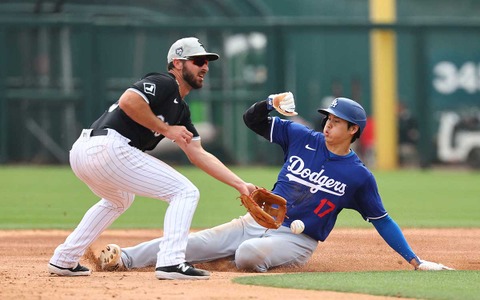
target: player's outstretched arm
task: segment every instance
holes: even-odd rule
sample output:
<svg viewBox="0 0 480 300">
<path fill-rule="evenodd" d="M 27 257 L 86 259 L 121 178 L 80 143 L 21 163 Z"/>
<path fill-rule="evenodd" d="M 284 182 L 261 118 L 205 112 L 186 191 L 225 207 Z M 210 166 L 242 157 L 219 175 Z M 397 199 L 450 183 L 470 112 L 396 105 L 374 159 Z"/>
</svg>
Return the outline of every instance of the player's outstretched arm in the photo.
<svg viewBox="0 0 480 300">
<path fill-rule="evenodd" d="M 216 179 L 233 187 L 238 190 L 240 194 L 249 194 L 256 189 L 255 185 L 244 181 L 226 166 L 216 157 L 212 154 L 206 151 L 202 146 L 200 140 L 195 140 L 188 144 L 179 145 L 181 149 L 185 152 L 191 163 L 193 164 L 208 174 Z"/>
<path fill-rule="evenodd" d="M 388 215 L 380 219 L 375 220 L 371 220 L 371 222 L 382 237 L 386 241 L 388 245 L 398 253 L 417 270 L 423 270 L 427 271 L 434 270 L 454 270 L 441 264 L 422 260 L 415 254 L 409 245 L 404 236 L 400 228 L 397 223 Z"/>
</svg>

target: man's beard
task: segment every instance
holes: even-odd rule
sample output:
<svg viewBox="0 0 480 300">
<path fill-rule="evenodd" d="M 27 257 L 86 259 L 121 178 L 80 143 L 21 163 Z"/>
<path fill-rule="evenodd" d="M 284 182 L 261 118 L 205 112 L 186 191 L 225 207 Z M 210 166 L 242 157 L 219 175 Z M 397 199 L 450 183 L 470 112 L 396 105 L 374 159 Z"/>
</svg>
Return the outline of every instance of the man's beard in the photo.
<svg viewBox="0 0 480 300">
<path fill-rule="evenodd" d="M 199 89 L 203 86 L 203 82 L 197 82 L 195 79 L 195 78 L 194 74 L 185 68 L 183 68 L 182 75 L 184 80 L 194 89 Z"/>
</svg>

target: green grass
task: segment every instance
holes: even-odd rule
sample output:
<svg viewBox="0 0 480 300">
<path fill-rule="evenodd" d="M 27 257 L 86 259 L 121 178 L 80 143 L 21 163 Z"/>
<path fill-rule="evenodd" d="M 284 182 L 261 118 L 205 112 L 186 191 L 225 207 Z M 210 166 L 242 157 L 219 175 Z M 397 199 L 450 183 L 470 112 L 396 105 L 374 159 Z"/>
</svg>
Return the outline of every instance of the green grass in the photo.
<svg viewBox="0 0 480 300">
<path fill-rule="evenodd" d="M 2 166 L 0 170 L 0 187 L 3 192 L 0 202 L 0 229 L 54 228 L 59 229 L 70 229 L 75 227 L 85 212 L 99 199 L 73 173 L 69 167 L 30 167 Z M 237 191 L 229 186 L 219 182 L 196 168 L 188 167 L 179 167 L 179 171 L 186 176 L 200 188 L 201 198 L 192 224 L 193 228 L 207 228 L 226 222 L 245 213 L 245 208 L 240 205 Z M 133 205 L 113 224 L 111 228 L 163 228 L 163 218 L 167 205 L 164 201 L 141 197 L 137 197 Z M 247 179 L 250 174 L 249 180 L 255 180 L 255 184 L 270 188 L 276 177 L 275 170 L 267 168 L 254 169 L 254 178 L 250 169 L 241 169 L 237 170 Z"/>
<path fill-rule="evenodd" d="M 401 227 L 480 227 L 480 202 L 477 197 L 480 193 L 480 173 L 464 171 L 437 171 L 404 170 L 392 172 L 375 172 L 381 196 L 388 212 Z M 88 208 L 92 206 L 98 199 L 83 182 L 77 179 L 69 167 L 31 167 L 1 166 L 0 171 L 0 186 L 2 193 L 0 200 L 0 229 L 39 228 L 74 228 Z M 225 222 L 245 213 L 245 208 L 239 203 L 237 190 L 217 181 L 196 168 L 179 166 L 178 170 L 189 178 L 201 190 L 201 198 L 192 224 L 193 228 L 206 228 Z M 132 207 L 113 224 L 111 228 L 163 228 L 163 216 L 167 206 L 163 201 L 138 196 Z M 273 167 L 233 167 L 234 171 L 246 180 L 263 187 L 271 188 L 276 179 L 279 168 Z M 372 227 L 363 220 L 356 211 L 346 210 L 340 214 L 337 227 Z"/>
<path fill-rule="evenodd" d="M 287 288 L 313 290 L 325 290 L 352 293 L 368 294 L 382 296 L 443 300 L 441 299 L 480 299 L 480 271 L 423 272 L 402 271 L 394 272 L 345 272 L 313 273 L 300 273 L 280 275 L 254 276 L 234 278 L 234 282 L 243 284 Z"/>
<path fill-rule="evenodd" d="M 392 218 L 402 227 L 422 227 L 426 228 L 439 227 L 480 227 L 480 203 L 478 199 L 480 192 L 480 172 L 462 171 L 432 170 L 427 171 L 417 170 L 399 170 L 401 171 L 374 172 L 384 205 Z M 358 220 L 356 212 L 349 211 L 340 215 L 339 226 L 367 227 L 371 225 Z"/>
</svg>

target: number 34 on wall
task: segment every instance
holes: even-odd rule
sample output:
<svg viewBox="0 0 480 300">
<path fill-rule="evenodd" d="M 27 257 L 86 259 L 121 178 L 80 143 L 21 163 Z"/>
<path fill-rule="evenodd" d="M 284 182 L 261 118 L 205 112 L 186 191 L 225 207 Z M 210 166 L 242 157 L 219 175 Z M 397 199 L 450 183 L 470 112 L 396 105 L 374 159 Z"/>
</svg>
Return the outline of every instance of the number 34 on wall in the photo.
<svg viewBox="0 0 480 300">
<path fill-rule="evenodd" d="M 442 94 L 451 94 L 461 89 L 465 90 L 468 93 L 473 94 L 480 91 L 480 64 L 473 62 L 465 62 L 459 69 L 454 63 L 447 61 L 441 61 L 434 66 L 433 71 L 434 74 L 433 85 L 436 91 Z"/>
</svg>

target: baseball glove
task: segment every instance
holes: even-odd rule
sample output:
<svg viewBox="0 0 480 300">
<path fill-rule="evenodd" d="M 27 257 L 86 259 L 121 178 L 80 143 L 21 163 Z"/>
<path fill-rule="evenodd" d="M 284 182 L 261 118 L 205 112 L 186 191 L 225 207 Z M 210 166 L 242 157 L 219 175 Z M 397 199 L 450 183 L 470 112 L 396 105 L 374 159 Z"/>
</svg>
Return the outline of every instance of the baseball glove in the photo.
<svg viewBox="0 0 480 300">
<path fill-rule="evenodd" d="M 269 191 L 263 188 L 255 189 L 250 195 L 241 195 L 240 198 L 242 203 L 257 223 L 262 226 L 269 229 L 278 229 L 283 222 L 286 214 L 286 201 L 283 197 L 276 195 Z"/>
</svg>

